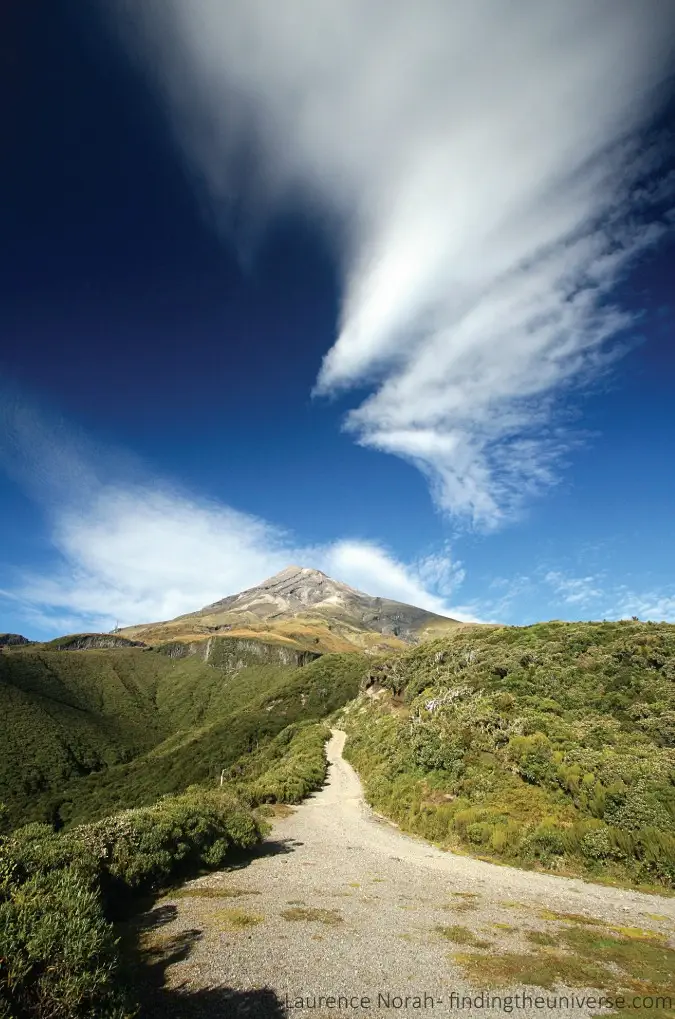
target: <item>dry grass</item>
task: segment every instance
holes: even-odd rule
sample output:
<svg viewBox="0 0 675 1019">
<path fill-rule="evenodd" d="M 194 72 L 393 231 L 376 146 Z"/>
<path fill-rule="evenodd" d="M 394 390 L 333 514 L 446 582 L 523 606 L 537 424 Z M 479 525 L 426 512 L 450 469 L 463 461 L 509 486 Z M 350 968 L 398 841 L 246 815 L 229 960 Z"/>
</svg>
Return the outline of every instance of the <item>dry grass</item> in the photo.
<svg viewBox="0 0 675 1019">
<path fill-rule="evenodd" d="M 662 936 L 635 928 L 612 927 L 584 916 L 571 920 L 577 914 L 558 914 L 569 926 L 550 933 L 532 930 L 525 933 L 525 938 L 538 949 L 533 951 L 480 954 L 463 953 L 451 956 L 474 986 L 487 988 L 526 986 L 546 988 L 593 988 L 601 991 L 630 992 L 662 999 L 649 1010 L 662 1019 L 675 1015 L 666 1007 L 672 996 L 672 981 L 675 970 L 675 951 L 666 944 Z"/>
<path fill-rule="evenodd" d="M 259 924 L 263 919 L 262 915 L 250 914 L 237 909 L 225 909 L 214 912 L 209 919 L 214 922 L 221 930 L 244 929 Z"/>
<path fill-rule="evenodd" d="M 462 901 L 443 905 L 443 909 L 461 913 L 475 911 L 478 907 L 474 901 Z"/>
<path fill-rule="evenodd" d="M 172 892 L 169 898 L 206 898 L 210 899 L 227 898 L 234 898 L 251 895 L 257 895 L 261 894 L 259 890 L 233 887 L 201 886 L 184 887 Z"/>
<path fill-rule="evenodd" d="M 343 923 L 343 919 L 338 910 L 307 907 L 296 907 L 287 910 L 283 910 L 280 915 L 287 921 L 319 922 L 325 925 L 337 925 Z"/>
<path fill-rule="evenodd" d="M 436 931 L 443 937 L 457 944 L 468 945 L 477 948 L 490 948 L 491 942 L 477 938 L 474 932 L 467 928 L 459 925 L 453 925 L 451 926 L 437 926 Z"/>
</svg>

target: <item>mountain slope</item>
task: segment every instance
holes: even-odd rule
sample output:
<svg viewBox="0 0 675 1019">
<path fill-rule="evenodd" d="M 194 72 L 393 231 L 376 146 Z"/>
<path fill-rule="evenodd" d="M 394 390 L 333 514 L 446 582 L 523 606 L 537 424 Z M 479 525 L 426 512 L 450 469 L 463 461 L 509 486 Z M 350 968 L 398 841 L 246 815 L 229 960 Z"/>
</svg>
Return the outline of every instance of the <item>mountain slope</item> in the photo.
<svg viewBox="0 0 675 1019">
<path fill-rule="evenodd" d="M 161 793 L 182 791 L 188 784 L 212 779 L 252 747 L 274 737 L 292 721 L 320 718 L 355 695 L 365 667 L 363 657 L 352 651 L 343 664 L 338 656 L 319 656 L 259 642 L 214 638 L 199 647 L 210 654 L 184 653 L 186 645 L 166 645 L 156 650 L 133 647 L 63 651 L 28 648 L 7 649 L 0 656 L 0 712 L 4 721 L 0 746 L 0 802 L 6 805 L 13 825 L 32 819 L 85 820 L 120 807 L 153 802 Z"/>
<path fill-rule="evenodd" d="M 239 637 L 245 636 L 317 651 L 345 651 L 355 648 L 395 649 L 458 626 L 457 621 L 420 608 L 388 599 L 371 596 L 332 579 L 320 571 L 296 566 L 290 566 L 261 584 L 166 622 L 127 627 L 121 631 L 126 637 L 156 643 L 171 640 L 199 639 L 214 633 Z"/>
<path fill-rule="evenodd" d="M 370 803 L 403 826 L 451 848 L 476 852 L 502 862 L 583 874 L 596 878 L 675 887 L 675 625 L 631 622 L 607 623 L 551 623 L 526 627 L 474 629 L 371 663 L 362 698 L 345 711 L 344 727 L 349 732 L 346 753 L 363 778 Z"/>
</svg>

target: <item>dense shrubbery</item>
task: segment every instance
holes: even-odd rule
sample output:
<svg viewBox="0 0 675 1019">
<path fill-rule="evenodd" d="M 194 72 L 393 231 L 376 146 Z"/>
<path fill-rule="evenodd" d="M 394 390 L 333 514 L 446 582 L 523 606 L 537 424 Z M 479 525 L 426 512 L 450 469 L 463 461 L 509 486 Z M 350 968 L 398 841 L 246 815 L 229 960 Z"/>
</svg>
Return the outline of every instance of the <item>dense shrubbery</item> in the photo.
<svg viewBox="0 0 675 1019">
<path fill-rule="evenodd" d="M 346 752 L 362 775 L 370 801 L 402 825 L 435 840 L 507 861 L 641 884 L 675 887 L 675 747 L 673 728 L 675 709 L 675 627 L 661 623 L 551 624 L 530 627 L 466 631 L 380 662 L 371 671 L 371 683 L 384 689 L 379 699 L 364 702 L 345 713 L 350 736 Z"/>
<path fill-rule="evenodd" d="M 275 802 L 298 803 L 310 793 L 321 787 L 325 779 L 327 767 L 325 744 L 330 735 L 328 727 L 322 723 L 301 723 L 287 727 L 260 752 L 252 757 L 250 761 L 236 766 L 232 771 L 232 777 L 244 783 L 242 791 L 254 804 Z"/>
<path fill-rule="evenodd" d="M 162 886 L 203 869 L 221 866 L 232 852 L 253 846 L 263 835 L 262 823 L 230 793 L 191 791 L 184 795 L 164 798 L 152 807 L 136 809 L 58 834 L 45 824 L 31 824 L 0 840 L 0 1018 L 78 1019 L 95 1015 L 101 1019 L 120 1019 L 132 1013 L 123 988 L 122 968 L 110 920 L 125 897 Z"/>
</svg>

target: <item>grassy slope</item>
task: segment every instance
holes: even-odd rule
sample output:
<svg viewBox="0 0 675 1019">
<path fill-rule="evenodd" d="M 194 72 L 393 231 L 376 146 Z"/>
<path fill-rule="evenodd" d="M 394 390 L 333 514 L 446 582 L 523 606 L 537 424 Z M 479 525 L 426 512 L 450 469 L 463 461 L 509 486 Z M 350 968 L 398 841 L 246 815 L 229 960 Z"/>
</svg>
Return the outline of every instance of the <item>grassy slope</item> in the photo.
<svg viewBox="0 0 675 1019">
<path fill-rule="evenodd" d="M 0 800 L 8 805 L 12 822 L 40 819 L 84 822 L 122 807 L 152 803 L 163 793 L 178 792 L 193 783 L 215 782 L 221 773 L 293 722 L 322 718 L 355 696 L 366 664 L 359 654 L 325 656 L 302 668 L 266 664 L 245 666 L 233 675 L 195 658 L 175 659 L 144 649 L 117 649 L 108 651 L 49 652 L 15 652 L 0 659 L 0 701 L 10 737 L 0 749 Z"/>
<path fill-rule="evenodd" d="M 369 631 L 343 621 L 329 621 L 319 616 L 296 617 L 292 619 L 260 621 L 253 618 L 247 619 L 236 613 L 222 614 L 195 616 L 191 615 L 167 622 L 139 625 L 124 628 L 122 632 L 125 637 L 156 645 L 172 641 L 205 641 L 216 633 L 217 627 L 222 626 L 230 627 L 225 634 L 218 632 L 217 637 L 224 639 L 256 639 L 271 644 L 324 653 L 350 652 L 356 649 L 377 647 L 394 650 L 406 648 L 405 642 L 397 637 L 383 635 L 375 631 Z"/>
<path fill-rule="evenodd" d="M 576 624 L 552 623 L 523 628 L 500 628 L 466 631 L 395 656 L 371 668 L 372 690 L 346 712 L 347 754 L 362 775 L 370 801 L 405 827 L 442 843 L 507 862 L 586 874 L 597 878 L 675 888 L 675 625 L 630 623 Z"/>
<path fill-rule="evenodd" d="M 27 799 L 76 775 L 90 772 L 123 760 L 145 750 L 165 737 L 167 730 L 155 704 L 156 692 L 167 666 L 158 656 L 146 655 L 135 649 L 120 649 L 112 651 L 60 652 L 28 649 L 5 652 L 0 656 L 0 709 L 3 719 L 3 739 L 0 748 L 0 800 L 6 802 L 12 812 L 20 810 Z M 185 662 L 185 672 L 194 673 L 194 664 Z"/>
</svg>

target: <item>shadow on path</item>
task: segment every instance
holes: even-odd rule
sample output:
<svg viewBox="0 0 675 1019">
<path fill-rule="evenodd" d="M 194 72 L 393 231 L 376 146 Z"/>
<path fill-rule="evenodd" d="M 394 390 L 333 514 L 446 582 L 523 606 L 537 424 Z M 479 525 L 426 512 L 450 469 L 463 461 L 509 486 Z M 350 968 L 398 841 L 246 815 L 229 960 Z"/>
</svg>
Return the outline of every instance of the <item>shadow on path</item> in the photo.
<svg viewBox="0 0 675 1019">
<path fill-rule="evenodd" d="M 202 930 L 195 928 L 164 937 L 160 936 L 149 948 L 136 947 L 130 952 L 129 971 L 131 986 L 136 1000 L 140 1006 L 139 1019 L 227 1019 L 284 1019 L 286 1013 L 276 993 L 268 988 L 241 991 L 226 987 L 192 989 L 185 985 L 177 987 L 166 987 L 166 972 L 171 965 L 187 960 L 203 935 Z M 134 925 L 137 931 L 158 931 L 175 917 L 175 911 L 159 905 L 145 915 Z"/>
<path fill-rule="evenodd" d="M 275 992 L 267 987 L 244 991 L 218 986 L 194 989 L 185 984 L 177 987 L 167 986 L 167 971 L 171 966 L 189 959 L 195 947 L 204 935 L 200 927 L 169 934 L 162 933 L 162 928 L 174 921 L 178 914 L 177 906 L 169 903 L 155 904 L 147 898 L 144 911 L 136 914 L 121 925 L 122 943 L 131 993 L 139 1007 L 138 1019 L 224 1019 L 285 1019 L 287 1013 Z M 299 843 L 292 839 L 278 840 L 270 839 L 230 860 L 225 872 L 242 870 L 257 859 L 293 852 Z"/>
</svg>

